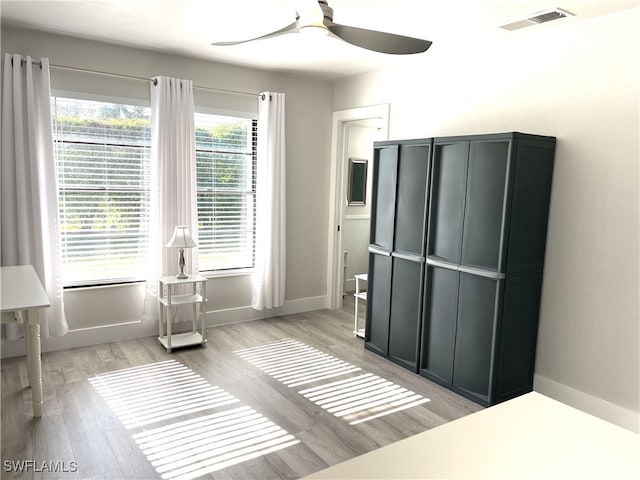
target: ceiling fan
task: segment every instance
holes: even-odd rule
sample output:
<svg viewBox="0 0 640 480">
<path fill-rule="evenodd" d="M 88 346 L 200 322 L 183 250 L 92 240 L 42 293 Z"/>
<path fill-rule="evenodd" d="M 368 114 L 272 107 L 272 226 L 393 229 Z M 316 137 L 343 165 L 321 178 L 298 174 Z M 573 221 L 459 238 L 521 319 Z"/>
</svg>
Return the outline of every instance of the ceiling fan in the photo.
<svg viewBox="0 0 640 480">
<path fill-rule="evenodd" d="M 421 53 L 425 51 L 431 46 L 432 42 L 420 39 L 399 35 L 337 24 L 333 22 L 333 10 L 328 4 L 326 0 L 317 0 L 305 0 L 298 2 L 301 8 L 296 13 L 296 18 L 294 22 L 276 31 L 254 38 L 236 41 L 211 43 L 215 46 L 227 46 L 236 45 L 252 41 L 270 38 L 289 33 L 319 32 L 335 36 L 346 42 L 356 46 L 377 52 L 396 55 Z"/>
</svg>

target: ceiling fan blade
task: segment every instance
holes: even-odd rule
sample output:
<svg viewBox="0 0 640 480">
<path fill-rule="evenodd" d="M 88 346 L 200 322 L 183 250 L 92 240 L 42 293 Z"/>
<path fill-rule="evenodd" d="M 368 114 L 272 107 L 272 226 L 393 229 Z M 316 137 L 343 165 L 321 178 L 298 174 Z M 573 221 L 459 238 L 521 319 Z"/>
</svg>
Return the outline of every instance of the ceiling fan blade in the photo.
<svg viewBox="0 0 640 480">
<path fill-rule="evenodd" d="M 410 54 L 421 53 L 425 51 L 431 46 L 432 42 L 425 40 L 393 34 L 330 23 L 327 27 L 333 34 L 345 41 L 356 46 L 382 53 L 391 54 Z"/>
<path fill-rule="evenodd" d="M 270 38 L 281 35 L 296 31 L 298 23 L 298 18 L 296 18 L 296 21 L 283 28 L 273 32 L 254 38 L 236 41 L 224 42 L 215 42 L 210 45 L 217 46 L 229 46 L 236 45 L 256 40 L 260 40 Z"/>
</svg>

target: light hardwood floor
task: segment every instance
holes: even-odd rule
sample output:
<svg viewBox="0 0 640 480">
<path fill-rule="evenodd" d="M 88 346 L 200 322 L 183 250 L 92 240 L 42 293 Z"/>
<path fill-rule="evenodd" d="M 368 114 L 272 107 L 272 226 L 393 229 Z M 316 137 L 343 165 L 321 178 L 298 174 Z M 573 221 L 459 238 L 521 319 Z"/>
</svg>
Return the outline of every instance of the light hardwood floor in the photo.
<svg viewBox="0 0 640 480">
<path fill-rule="evenodd" d="M 353 338 L 353 310 L 334 311 L 324 310 L 212 328 L 208 332 L 208 347 L 179 350 L 169 355 L 153 337 L 47 353 L 42 356 L 45 400 L 43 418 L 32 418 L 25 360 L 21 358 L 4 359 L 1 364 L 2 400 L 2 478 L 69 478 L 124 479 L 180 478 L 179 461 L 163 478 L 152 463 L 169 459 L 171 452 L 183 450 L 181 462 L 201 461 L 203 478 L 264 479 L 297 478 L 479 410 L 479 406 L 364 349 L 362 339 Z M 136 402 L 145 407 L 152 402 L 150 394 L 135 399 L 146 377 L 132 367 L 165 368 L 170 360 L 178 362 L 198 381 L 223 390 L 236 402 L 225 406 L 192 408 L 179 417 L 151 419 L 145 426 L 137 416 L 136 426 L 127 428 L 125 419 Z M 374 418 L 356 424 L 307 398 L 300 391 L 346 379 L 360 378 L 361 374 L 384 379 L 429 400 L 415 406 L 377 417 L 391 403 L 370 408 Z M 360 370 L 294 387 L 272 372 L 256 356 L 242 357 L 237 351 L 261 346 L 287 338 L 306 345 L 306 351 L 334 363 L 339 360 Z M 222 440 L 233 436 L 233 421 L 225 431 L 196 430 L 204 423 L 201 419 L 249 410 L 255 410 L 256 422 L 272 422 L 271 432 L 291 441 L 269 449 L 263 442 L 258 449 L 242 448 L 242 439 Z M 120 375 L 136 379 L 118 396 L 110 398 L 105 392 L 115 385 L 107 383 Z M 8 471 L 9 461 L 34 460 L 27 472 Z M 141 436 L 161 439 L 157 457 L 147 449 L 152 443 L 139 444 Z M 333 393 L 339 395 L 348 390 L 349 385 L 339 384 Z M 297 369 L 313 375 L 314 366 L 307 365 Z M 220 449 L 215 460 L 211 460 L 211 449 Z M 216 435 L 216 445 L 206 443 Z M 320 371 L 331 370 L 323 366 Z"/>
</svg>

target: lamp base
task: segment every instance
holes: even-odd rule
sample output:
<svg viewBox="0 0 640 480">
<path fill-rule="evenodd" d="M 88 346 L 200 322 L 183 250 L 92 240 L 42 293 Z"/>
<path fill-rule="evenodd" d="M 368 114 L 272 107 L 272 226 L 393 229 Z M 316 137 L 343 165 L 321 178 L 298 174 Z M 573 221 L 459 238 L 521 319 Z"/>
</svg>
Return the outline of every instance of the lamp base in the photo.
<svg viewBox="0 0 640 480">
<path fill-rule="evenodd" d="M 187 279 L 188 277 L 184 270 L 185 265 L 184 250 L 183 248 L 180 248 L 179 253 L 179 272 L 176 276 L 176 279 Z"/>
</svg>

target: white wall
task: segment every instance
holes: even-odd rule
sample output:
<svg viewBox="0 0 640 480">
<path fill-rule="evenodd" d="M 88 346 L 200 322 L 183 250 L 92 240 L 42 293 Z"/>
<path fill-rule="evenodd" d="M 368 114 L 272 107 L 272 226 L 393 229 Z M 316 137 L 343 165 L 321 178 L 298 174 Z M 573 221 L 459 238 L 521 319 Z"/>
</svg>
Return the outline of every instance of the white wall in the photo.
<svg viewBox="0 0 640 480">
<path fill-rule="evenodd" d="M 503 43 L 483 44 L 476 39 L 461 39 L 462 47 L 436 43 L 404 70 L 371 73 L 337 83 L 334 92 L 334 110 L 388 102 L 391 106 L 390 133 L 391 139 L 513 131 L 550 135 L 558 137 L 549 223 L 536 367 L 536 388 L 633 429 L 639 430 L 639 254 L 638 215 L 639 199 L 639 8 L 595 19 L 505 33 Z"/>
<path fill-rule="evenodd" d="M 286 93 L 287 179 L 287 270 L 286 305 L 280 310 L 257 312 L 248 307 L 252 301 L 249 276 L 214 278 L 208 282 L 209 301 L 207 307 L 209 324 L 213 325 L 296 311 L 310 310 L 324 307 L 326 300 L 327 232 L 330 149 L 332 84 L 308 77 L 243 68 L 200 60 L 3 26 L 2 31 L 2 51 L 49 58 L 51 64 L 146 78 L 162 75 L 191 79 L 195 85 L 235 91 L 256 92 L 271 90 Z M 144 291 L 142 285 L 67 290 L 64 296 L 68 321 L 72 332 L 64 337 L 43 342 L 44 350 L 143 335 L 153 335 L 157 326 L 137 324 L 141 314 Z M 53 68 L 51 72 L 52 89 L 144 99 L 149 100 L 149 82 L 74 72 Z M 223 94 L 195 89 L 196 105 L 209 105 L 224 109 L 257 111 L 257 97 Z M 22 351 L 22 342 L 2 342 L 2 356 L 17 354 Z"/>
</svg>

